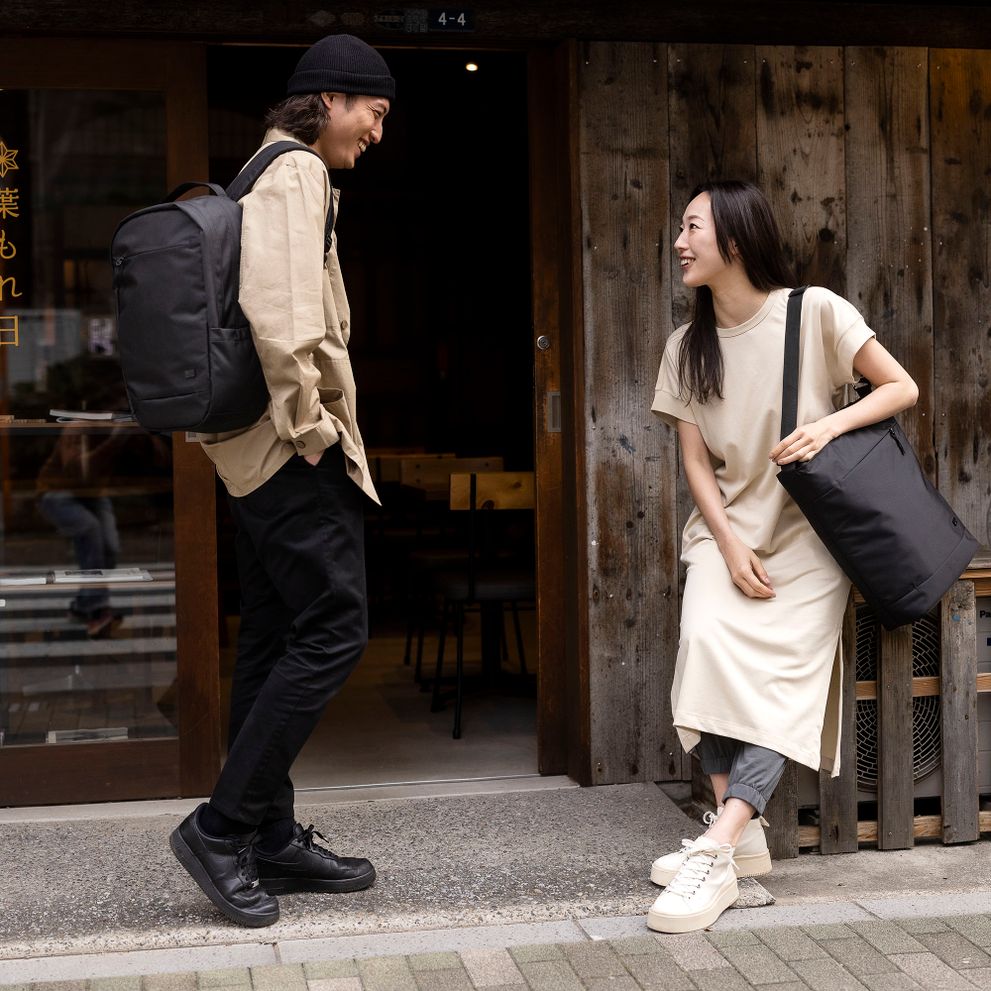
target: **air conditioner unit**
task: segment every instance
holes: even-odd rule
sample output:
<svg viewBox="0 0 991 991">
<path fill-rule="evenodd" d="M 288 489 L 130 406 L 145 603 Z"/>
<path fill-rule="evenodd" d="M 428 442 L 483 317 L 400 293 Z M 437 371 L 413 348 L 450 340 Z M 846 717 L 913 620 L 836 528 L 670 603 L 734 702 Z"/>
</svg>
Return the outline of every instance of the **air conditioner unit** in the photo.
<svg viewBox="0 0 991 991">
<path fill-rule="evenodd" d="M 939 696 L 920 696 L 913 698 L 913 771 L 915 798 L 938 797 L 942 794 L 940 713 Z M 877 699 L 861 699 L 856 702 L 858 802 L 876 801 L 878 774 Z M 940 633 L 938 608 L 912 624 L 913 662 L 913 677 L 931 677 L 940 675 Z M 876 681 L 881 629 L 870 606 L 861 605 L 857 607 L 856 630 L 856 676 L 858 681 Z M 991 693 L 978 694 L 978 784 L 980 794 L 991 794 Z M 977 664 L 979 673 L 991 673 L 991 596 L 977 599 Z M 819 805 L 819 776 L 809 768 L 799 767 L 799 806 L 812 807 Z"/>
</svg>

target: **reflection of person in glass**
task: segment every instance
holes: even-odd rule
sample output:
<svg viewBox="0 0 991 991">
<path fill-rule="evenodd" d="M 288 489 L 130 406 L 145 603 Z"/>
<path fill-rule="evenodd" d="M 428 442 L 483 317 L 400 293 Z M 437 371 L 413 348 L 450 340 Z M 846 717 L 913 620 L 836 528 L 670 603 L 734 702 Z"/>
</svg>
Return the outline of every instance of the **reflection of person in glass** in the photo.
<svg viewBox="0 0 991 991">
<path fill-rule="evenodd" d="M 105 437 L 89 435 L 77 428 L 69 427 L 59 435 L 51 454 L 43 465 L 38 479 L 39 511 L 62 535 L 71 539 L 79 568 L 83 570 L 115 568 L 119 551 L 119 539 L 114 511 L 105 481 L 109 477 L 111 465 L 125 437 L 119 429 Z M 83 585 L 69 606 L 70 615 L 85 624 L 88 636 L 95 638 L 109 636 L 118 620 L 110 608 L 108 588 L 102 585 Z"/>
</svg>

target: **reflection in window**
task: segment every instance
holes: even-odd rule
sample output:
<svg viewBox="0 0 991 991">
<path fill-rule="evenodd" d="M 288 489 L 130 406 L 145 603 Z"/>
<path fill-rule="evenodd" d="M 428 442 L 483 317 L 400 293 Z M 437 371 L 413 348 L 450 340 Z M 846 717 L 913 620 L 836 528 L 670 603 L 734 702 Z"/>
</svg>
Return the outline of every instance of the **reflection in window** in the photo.
<svg viewBox="0 0 991 991">
<path fill-rule="evenodd" d="M 161 94 L 3 90 L 0 94 L 0 330 L 0 385 L 0 475 L 2 482 L 0 557 L 0 746 L 174 736 L 175 618 L 171 438 L 147 433 L 125 418 L 128 406 L 118 363 L 108 249 L 115 226 L 124 216 L 161 198 L 165 191 L 165 113 Z M 62 423 L 52 410 L 88 418 Z"/>
</svg>

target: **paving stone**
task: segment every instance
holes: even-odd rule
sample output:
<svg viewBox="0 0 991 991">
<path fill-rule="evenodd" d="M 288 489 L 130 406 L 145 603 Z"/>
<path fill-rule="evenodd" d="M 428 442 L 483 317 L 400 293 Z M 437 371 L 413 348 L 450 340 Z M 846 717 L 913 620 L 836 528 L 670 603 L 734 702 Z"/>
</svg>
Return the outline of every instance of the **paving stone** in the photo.
<svg viewBox="0 0 991 991">
<path fill-rule="evenodd" d="M 718 948 L 751 944 L 759 947 L 762 943 L 751 930 L 742 930 L 716 931 L 706 931 L 705 936 L 712 944 Z"/>
<path fill-rule="evenodd" d="M 791 965 L 798 976 L 814 991 L 865 991 L 865 986 L 853 975 L 832 958 L 827 959 L 796 961 Z"/>
<path fill-rule="evenodd" d="M 472 991 L 473 985 L 465 969 L 460 966 L 455 968 L 415 971 L 414 977 L 420 991 Z M 506 985 L 486 985 L 486 991 L 491 987 L 504 986 Z M 361 991 L 360 987 L 355 991 Z"/>
<path fill-rule="evenodd" d="M 969 982 L 950 968 L 932 952 L 890 955 L 890 959 L 901 969 L 929 991 L 953 991 L 974 988 Z"/>
<path fill-rule="evenodd" d="M 226 988 L 235 985 L 251 985 L 251 976 L 248 968 L 227 968 L 197 972 L 198 987 L 202 989 Z"/>
<path fill-rule="evenodd" d="M 250 968 L 252 988 L 256 991 L 307 991 L 307 981 L 301 964 L 259 966 Z"/>
<path fill-rule="evenodd" d="M 854 975 L 859 978 L 867 974 L 876 974 L 894 972 L 899 969 L 887 957 L 866 940 L 858 936 L 852 939 L 832 940 L 825 940 L 820 943 L 830 955 Z"/>
<path fill-rule="evenodd" d="M 864 922 L 853 922 L 849 924 L 858 936 L 864 939 L 882 954 L 924 952 L 926 948 L 900 925 L 893 922 L 881 921 L 868 921 Z"/>
<path fill-rule="evenodd" d="M 467 949 L 460 952 L 461 962 L 473 985 L 478 989 L 523 982 L 523 976 L 510 954 L 504 949 Z"/>
<path fill-rule="evenodd" d="M 928 933 L 949 931 L 950 927 L 942 919 L 921 917 L 917 918 L 913 917 L 907 917 L 898 920 L 897 924 L 902 929 L 910 934 L 917 935 L 923 933 Z"/>
<path fill-rule="evenodd" d="M 361 981 L 358 976 L 350 976 L 346 977 L 324 978 L 307 981 L 309 991 L 363 991 Z"/>
<path fill-rule="evenodd" d="M 978 945 L 984 947 L 991 947 L 991 915 L 973 915 L 949 917 L 945 919 L 946 925 L 959 932 Z"/>
<path fill-rule="evenodd" d="M 857 934 L 847 924 L 839 923 L 832 924 L 823 924 L 809 925 L 802 927 L 805 933 L 812 938 L 817 940 L 851 938 Z"/>
<path fill-rule="evenodd" d="M 564 954 L 559 946 L 552 944 L 545 945 L 533 945 L 513 947 L 508 949 L 517 964 L 521 964 L 525 962 L 533 962 L 564 959 Z"/>
<path fill-rule="evenodd" d="M 796 981 L 796 973 L 770 949 L 758 941 L 755 945 L 736 945 L 724 946 L 720 948 L 722 954 L 743 976 L 746 980 L 753 984 L 775 984 Z"/>
<path fill-rule="evenodd" d="M 757 929 L 753 931 L 759 939 L 769 947 L 779 957 L 785 961 L 823 958 L 829 955 L 819 944 L 800 929 L 791 927 L 783 928 Z"/>
<path fill-rule="evenodd" d="M 957 932 L 925 934 L 919 935 L 919 941 L 948 965 L 957 970 L 991 967 L 991 956 L 964 936 Z"/>
<path fill-rule="evenodd" d="M 587 984 L 589 980 L 621 976 L 627 976 L 627 971 L 620 958 L 608 943 L 599 941 L 567 944 L 562 947 L 566 958 L 577 975 Z"/>
<path fill-rule="evenodd" d="M 862 978 L 862 982 L 872 991 L 924 991 L 918 983 L 901 971 L 890 973 L 866 975 Z"/>
<path fill-rule="evenodd" d="M 701 991 L 751 991 L 754 986 L 745 980 L 734 968 L 725 966 L 721 968 L 695 972 L 691 976 Z"/>
<path fill-rule="evenodd" d="M 613 950 L 622 957 L 638 955 L 664 953 L 663 944 L 664 937 L 649 935 L 638 936 L 615 939 L 608 941 Z"/>
<path fill-rule="evenodd" d="M 664 937 L 661 945 L 682 969 L 689 972 L 727 968 L 728 962 L 700 931 L 686 934 L 671 934 Z"/>
<path fill-rule="evenodd" d="M 675 963 L 673 957 L 666 953 L 629 955 L 622 958 L 627 969 L 640 986 L 651 991 L 690 991 L 695 988 L 692 978 Z"/>
<path fill-rule="evenodd" d="M 307 962 L 303 964 L 304 975 L 308 980 L 337 978 L 358 976 L 358 970 L 355 961 L 351 959 Z"/>
<path fill-rule="evenodd" d="M 415 972 L 419 971 L 456 969 L 461 967 L 461 961 L 457 953 L 451 952 L 437 952 L 411 955 L 407 957 L 410 968 Z"/>
<path fill-rule="evenodd" d="M 196 974 L 153 974 L 141 979 L 141 991 L 196 991 Z M 246 987 L 251 987 L 250 982 Z"/>
<path fill-rule="evenodd" d="M 120 977 L 97 978 L 89 980 L 89 991 L 141 991 L 142 980 L 140 976 L 118 976 Z"/>
<path fill-rule="evenodd" d="M 402 956 L 362 959 L 356 961 L 362 984 L 366 991 L 418 991 L 418 987 L 406 958 Z"/>
<path fill-rule="evenodd" d="M 585 988 L 589 991 L 640 991 L 640 987 L 629 974 L 599 978 L 595 978 L 585 981 Z"/>
<path fill-rule="evenodd" d="M 965 973 L 966 978 L 976 987 L 980 989 L 991 989 L 991 968 L 977 968 L 973 969 L 968 969 Z M 7 987 L 2 990 L 7 991 Z"/>
<path fill-rule="evenodd" d="M 519 962 L 519 968 L 522 973 L 527 985 L 534 991 L 582 991 L 583 984 L 565 959 Z"/>
<path fill-rule="evenodd" d="M 38 991 L 87 991 L 88 982 L 84 980 L 79 981 L 36 982 L 31 985 L 32 989 L 38 989 Z"/>
</svg>

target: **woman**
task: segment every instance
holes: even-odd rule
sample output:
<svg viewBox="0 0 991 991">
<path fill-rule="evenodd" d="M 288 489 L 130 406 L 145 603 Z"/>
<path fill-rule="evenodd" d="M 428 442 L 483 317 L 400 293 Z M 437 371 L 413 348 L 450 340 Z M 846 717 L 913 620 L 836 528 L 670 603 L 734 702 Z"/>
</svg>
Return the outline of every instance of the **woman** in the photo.
<svg viewBox="0 0 991 991">
<path fill-rule="evenodd" d="M 780 440 L 781 395 L 786 309 L 791 280 L 775 220 L 762 191 L 748 182 L 707 182 L 693 191 L 675 244 L 685 285 L 695 289 L 694 319 L 667 340 L 651 409 L 677 429 L 685 472 L 696 507 L 684 529 L 682 559 L 687 566 L 679 648 L 672 692 L 674 721 L 684 748 L 695 753 L 711 780 L 719 811 L 707 814 L 708 832 L 653 864 L 651 880 L 666 886 L 648 913 L 648 927 L 665 933 L 706 928 L 738 897 L 736 877 L 761 875 L 771 870 L 761 816 L 789 757 L 809 767 L 839 773 L 839 667 L 834 665 L 850 583 L 776 478 L 780 464 L 809 459 L 840 434 L 894 414 L 915 404 L 918 388 L 848 302 L 823 287 L 806 290 L 803 307 L 797 430 Z M 844 387 L 863 375 L 874 390 L 854 405 L 841 409 Z"/>
</svg>

